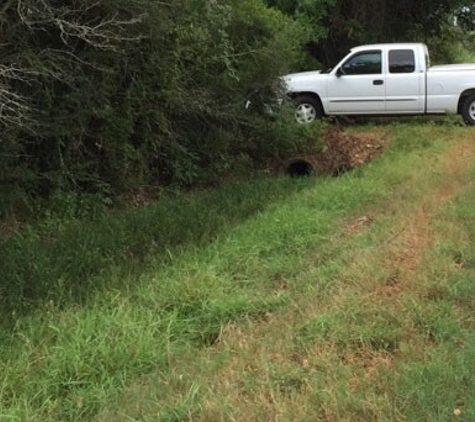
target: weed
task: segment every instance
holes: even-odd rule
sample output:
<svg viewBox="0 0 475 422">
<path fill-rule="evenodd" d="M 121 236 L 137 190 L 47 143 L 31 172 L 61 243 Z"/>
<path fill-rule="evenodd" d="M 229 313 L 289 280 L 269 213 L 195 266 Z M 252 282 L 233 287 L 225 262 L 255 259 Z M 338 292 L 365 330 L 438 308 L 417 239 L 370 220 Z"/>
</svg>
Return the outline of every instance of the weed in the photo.
<svg viewBox="0 0 475 422">
<path fill-rule="evenodd" d="M 404 123 L 385 127 L 397 137 L 388 151 L 369 166 L 335 179 L 260 178 L 193 195 L 169 197 L 139 209 L 87 219 L 56 220 L 26 228 L 0 240 L 1 309 L 0 352 L 0 415 L 6 420 L 197 420 L 357 420 L 450 420 L 458 408 L 460 420 L 469 420 L 475 412 L 473 374 L 475 370 L 472 290 L 473 194 L 467 188 L 474 179 L 472 156 L 449 153 L 453 149 L 468 148 L 474 141 L 466 128 Z M 372 223 L 351 230 L 353 222 L 370 214 Z M 456 192 L 457 200 L 441 200 Z"/>
</svg>

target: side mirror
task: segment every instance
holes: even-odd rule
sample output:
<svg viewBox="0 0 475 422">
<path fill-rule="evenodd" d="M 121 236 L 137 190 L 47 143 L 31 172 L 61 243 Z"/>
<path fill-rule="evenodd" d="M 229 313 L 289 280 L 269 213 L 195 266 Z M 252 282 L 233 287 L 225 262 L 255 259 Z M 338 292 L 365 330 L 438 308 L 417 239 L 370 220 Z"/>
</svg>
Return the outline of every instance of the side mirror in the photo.
<svg viewBox="0 0 475 422">
<path fill-rule="evenodd" d="M 335 75 L 338 77 L 342 77 L 340 76 L 345 75 L 345 73 L 343 69 L 341 68 L 343 67 L 339 67 L 336 72 Z"/>
</svg>

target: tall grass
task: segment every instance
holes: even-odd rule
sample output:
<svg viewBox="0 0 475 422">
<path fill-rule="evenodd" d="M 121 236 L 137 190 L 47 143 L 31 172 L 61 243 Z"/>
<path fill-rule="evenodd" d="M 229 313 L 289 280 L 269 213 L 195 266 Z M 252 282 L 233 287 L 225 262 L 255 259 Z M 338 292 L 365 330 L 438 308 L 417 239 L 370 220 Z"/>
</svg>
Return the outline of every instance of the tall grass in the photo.
<svg viewBox="0 0 475 422">
<path fill-rule="evenodd" d="M 273 319 L 318 300 L 328 304 L 347 283 L 343 274 L 355 245 L 347 236 L 347 223 L 375 209 L 391 208 L 391 197 L 410 203 L 424 191 L 423 183 L 418 189 L 415 179 L 434 179 L 440 154 L 450 147 L 453 136 L 466 136 L 466 129 L 420 125 L 388 125 L 386 129 L 396 138 L 382 159 L 337 179 L 313 179 L 261 178 L 249 183 L 232 184 L 212 192 L 167 199 L 146 207 L 92 221 L 52 220 L 1 239 L 2 327 L 0 338 L 0 417 L 9 420 L 165 420 L 206 420 L 207 391 L 204 378 L 193 379 L 193 370 L 209 375 L 235 353 L 226 348 L 210 362 L 198 351 L 219 349 L 231 327 L 267 324 Z M 305 350 L 316 341 L 332 342 L 343 351 L 370 347 L 379 353 L 391 353 L 400 347 L 405 324 L 390 308 L 382 315 L 380 308 L 362 308 L 356 298 L 344 302 L 349 306 L 310 319 L 298 328 L 300 350 Z M 265 383 L 251 371 L 241 386 L 242 391 L 258 391 L 266 386 L 286 398 L 301 394 L 314 379 L 306 368 L 267 363 L 269 372 Z M 413 312 L 414 326 L 423 333 L 430 329 L 445 343 L 455 338 L 446 332 L 459 327 L 457 317 L 448 307 L 432 308 L 432 322 L 423 317 L 425 304 Z M 326 407 L 336 398 L 340 406 L 357 409 L 363 393 L 350 398 L 341 384 L 336 385 L 336 396 L 315 395 L 315 401 Z M 391 226 L 376 222 L 373 235 L 391 233 Z M 360 247 L 374 245 L 374 238 L 357 237 Z M 403 401 L 397 405 L 408 415 L 414 410 Z M 408 386 L 417 372 L 403 372 Z M 349 376 L 348 367 L 340 366 L 342 380 Z M 290 336 L 282 325 L 278 326 L 283 340 Z M 226 397 L 221 397 L 222 406 L 226 407 Z M 465 260 L 466 250 L 458 251 Z M 228 416 L 234 414 L 229 403 Z M 347 280 L 354 287 L 357 281 Z"/>
<path fill-rule="evenodd" d="M 312 185 L 314 181 L 306 180 L 273 179 L 261 177 L 247 183 L 232 183 L 215 191 L 162 197 L 157 203 L 124 212 L 107 214 L 101 213 L 95 218 L 79 218 L 64 219 L 54 214 L 37 225 L 26 227 L 12 235 L 0 237 L 0 273 L 2 278 L 0 302 L 4 318 L 10 311 L 25 312 L 50 301 L 58 305 L 81 303 L 105 288 L 124 287 L 124 283 L 113 284 L 113 278 L 125 278 L 132 273 L 138 275 L 152 260 L 157 267 L 157 261 L 171 262 L 186 249 L 199 248 L 224 235 L 236 225 L 282 200 Z"/>
</svg>

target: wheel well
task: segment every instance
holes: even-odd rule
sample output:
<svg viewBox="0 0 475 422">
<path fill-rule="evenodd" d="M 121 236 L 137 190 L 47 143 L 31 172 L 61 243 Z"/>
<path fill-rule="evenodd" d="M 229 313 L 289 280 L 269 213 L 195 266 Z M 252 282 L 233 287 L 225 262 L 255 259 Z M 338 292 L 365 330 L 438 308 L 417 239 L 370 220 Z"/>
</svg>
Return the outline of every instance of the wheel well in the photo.
<svg viewBox="0 0 475 422">
<path fill-rule="evenodd" d="M 288 94 L 288 97 L 293 100 L 294 99 L 301 96 L 308 96 L 313 98 L 318 101 L 321 107 L 323 114 L 325 114 L 325 112 L 321 99 L 318 94 L 317 94 L 313 92 L 293 92 Z"/>
<path fill-rule="evenodd" d="M 469 89 L 461 93 L 459 100 L 457 112 L 460 114 L 462 113 L 462 108 L 465 101 L 468 97 L 475 94 L 475 89 Z"/>
</svg>

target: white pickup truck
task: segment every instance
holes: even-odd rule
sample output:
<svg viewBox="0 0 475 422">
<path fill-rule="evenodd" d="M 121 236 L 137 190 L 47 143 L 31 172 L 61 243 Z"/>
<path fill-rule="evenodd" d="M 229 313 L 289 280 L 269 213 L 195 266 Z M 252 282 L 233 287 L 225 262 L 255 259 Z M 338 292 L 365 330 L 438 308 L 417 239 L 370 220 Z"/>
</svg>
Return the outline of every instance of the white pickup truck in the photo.
<svg viewBox="0 0 475 422">
<path fill-rule="evenodd" d="M 287 92 L 296 105 L 295 116 L 300 123 L 308 123 L 320 118 L 324 115 L 411 115 L 460 113 L 467 124 L 475 125 L 475 64 L 469 64 L 430 66 L 428 50 L 426 45 L 418 43 L 395 43 L 367 45 L 356 47 L 335 67 L 326 72 L 316 71 L 290 74 L 283 77 Z"/>
</svg>

